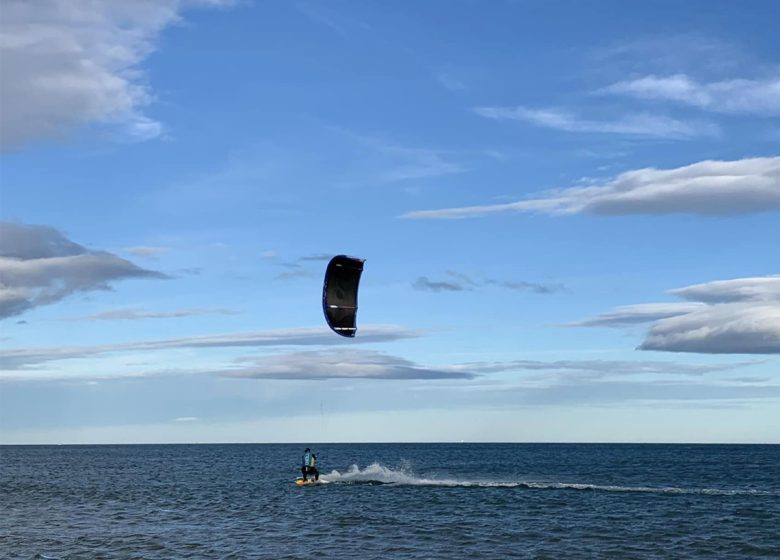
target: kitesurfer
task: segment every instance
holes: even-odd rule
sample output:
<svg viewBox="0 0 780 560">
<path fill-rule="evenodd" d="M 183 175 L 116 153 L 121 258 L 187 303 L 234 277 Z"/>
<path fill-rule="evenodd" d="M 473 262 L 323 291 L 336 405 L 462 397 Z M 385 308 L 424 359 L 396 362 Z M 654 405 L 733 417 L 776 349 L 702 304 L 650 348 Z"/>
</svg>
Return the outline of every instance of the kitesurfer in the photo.
<svg viewBox="0 0 780 560">
<path fill-rule="evenodd" d="M 307 479 L 307 475 L 309 474 L 313 475 L 315 480 L 318 480 L 319 476 L 319 472 L 316 467 L 317 458 L 315 454 L 311 452 L 311 448 L 306 448 L 302 457 L 302 465 L 301 467 L 302 477 L 305 482 Z"/>
</svg>

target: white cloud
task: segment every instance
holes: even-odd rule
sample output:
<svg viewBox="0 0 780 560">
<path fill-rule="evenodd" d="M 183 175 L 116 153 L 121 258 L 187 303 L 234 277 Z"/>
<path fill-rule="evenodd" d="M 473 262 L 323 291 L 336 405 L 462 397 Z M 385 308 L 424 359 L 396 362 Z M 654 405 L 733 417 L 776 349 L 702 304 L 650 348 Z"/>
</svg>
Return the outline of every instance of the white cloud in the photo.
<svg viewBox="0 0 780 560">
<path fill-rule="evenodd" d="M 0 85 L 1 108 L 0 113 L 0 149 L 14 148 L 36 138 L 62 136 L 71 128 L 92 122 L 121 124 L 130 136 L 141 140 L 156 137 L 162 133 L 162 125 L 141 112 L 155 97 L 139 69 L 140 63 L 155 50 L 156 37 L 165 27 L 178 20 L 180 8 L 188 4 L 221 4 L 216 0 L 209 1 L 165 0 L 137 0 L 130 2 L 116 2 L 109 0 L 8 0 L 3 2 L 0 29 L 0 53 L 3 75 Z"/>
<path fill-rule="evenodd" d="M 717 136 L 720 130 L 710 122 L 682 121 L 670 117 L 647 114 L 628 114 L 612 120 L 598 120 L 584 119 L 565 111 L 553 108 L 535 109 L 518 106 L 516 107 L 475 107 L 474 112 L 481 116 L 497 120 L 509 120 L 522 121 L 548 128 L 570 132 L 606 133 L 677 139 L 685 139 L 704 136 Z"/>
<path fill-rule="evenodd" d="M 631 323 L 636 317 L 651 317 L 651 312 L 644 316 L 641 312 L 643 307 L 650 310 L 656 305 L 660 311 L 669 306 L 669 316 L 656 316 L 643 343 L 638 347 L 643 350 L 650 350 L 715 354 L 780 354 L 780 275 L 743 278 L 699 284 L 673 290 L 669 292 L 693 301 L 688 311 L 676 304 L 649 304 L 645 306 L 629 306 L 629 310 L 639 308 L 640 313 L 626 312 L 626 306 L 578 324 L 582 326 L 614 326 L 621 323 Z"/>
<path fill-rule="evenodd" d="M 691 302 L 693 303 L 665 303 L 643 304 L 621 306 L 613 310 L 598 315 L 588 320 L 570 323 L 566 326 L 592 326 L 615 327 L 653 322 L 665 318 L 686 314 L 705 306 L 704 303 Z"/>
<path fill-rule="evenodd" d="M 724 303 L 746 301 L 775 301 L 780 302 L 780 275 L 772 275 L 762 277 L 742 278 L 704 283 L 673 290 L 669 292 L 688 300 L 710 303 Z"/>
<path fill-rule="evenodd" d="M 511 203 L 409 212 L 400 217 L 414 219 L 444 219 L 477 217 L 500 213 L 519 212 L 534 212 L 554 215 L 583 213 L 605 215 L 686 213 L 704 215 L 729 215 L 780 210 L 780 156 L 728 161 L 703 161 L 673 169 L 646 168 L 625 172 L 608 181 L 584 187 L 574 187 L 548 192 L 536 198 Z"/>
<path fill-rule="evenodd" d="M 712 353 L 780 353 L 780 274 L 771 276 L 742 278 L 699 284 L 670 291 L 671 293 L 690 300 L 709 304 L 690 313 L 662 320 L 653 325 L 640 348 L 646 350 L 657 350 Z"/>
<path fill-rule="evenodd" d="M 600 90 L 599 93 L 627 95 L 635 98 L 675 102 L 715 112 L 739 114 L 780 115 L 780 78 L 774 77 L 760 80 L 736 79 L 704 83 L 699 82 L 685 74 L 675 74 L 668 76 L 649 75 L 637 79 L 618 82 Z"/>
<path fill-rule="evenodd" d="M 475 376 L 470 372 L 428 368 L 418 365 L 408 360 L 374 351 L 349 349 L 326 350 L 291 353 L 253 359 L 251 366 L 243 366 L 216 372 L 219 375 L 229 377 L 276 379 L 340 379 L 469 379 Z"/>
<path fill-rule="evenodd" d="M 164 350 L 168 349 L 297 346 L 310 346 L 383 342 L 419 337 L 419 332 L 404 329 L 394 325 L 367 325 L 361 327 L 358 337 L 348 340 L 336 336 L 326 327 L 308 327 L 185 337 L 89 346 L 27 348 L 6 349 L 0 352 L 0 369 L 12 370 L 29 369 L 48 362 L 67 359 L 74 359 L 113 353 Z"/>
<path fill-rule="evenodd" d="M 618 376 L 652 374 L 700 376 L 706 374 L 732 370 L 752 365 L 752 363 L 712 364 L 693 364 L 659 361 L 650 361 L 606 360 L 596 359 L 594 360 L 561 360 L 551 361 L 521 360 L 498 362 L 475 362 L 452 366 L 448 368 L 458 371 L 462 370 L 479 374 L 518 371 L 536 371 L 551 372 L 557 374 L 575 373 L 578 379 Z"/>
<path fill-rule="evenodd" d="M 653 325 L 640 348 L 644 350 L 656 350 L 680 352 L 773 354 L 780 353 L 780 301 L 773 304 L 724 304 L 714 305 L 692 313 L 662 320 Z"/>
<path fill-rule="evenodd" d="M 167 278 L 164 274 L 142 268 L 126 260 L 107 252 L 89 250 L 69 240 L 51 227 L 0 222 L 0 318 L 17 315 L 35 307 L 55 303 L 77 292 L 109 289 L 112 282 L 128 278 Z"/>
<path fill-rule="evenodd" d="M 196 308 L 180 309 L 169 311 L 154 311 L 141 309 L 125 308 L 104 311 L 75 319 L 92 321 L 97 320 L 137 320 L 152 319 L 179 318 L 192 316 L 215 315 L 225 315 L 236 314 L 236 311 L 225 309 L 206 309 Z"/>
</svg>

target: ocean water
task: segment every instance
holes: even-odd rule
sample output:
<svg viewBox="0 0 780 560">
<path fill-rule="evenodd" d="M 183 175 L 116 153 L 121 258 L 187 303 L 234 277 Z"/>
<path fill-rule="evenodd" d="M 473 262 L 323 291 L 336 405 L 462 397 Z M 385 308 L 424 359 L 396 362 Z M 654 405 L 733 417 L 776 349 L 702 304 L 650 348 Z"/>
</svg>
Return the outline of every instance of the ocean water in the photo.
<svg viewBox="0 0 780 560">
<path fill-rule="evenodd" d="M 323 444 L 313 447 L 319 458 L 322 484 L 300 488 L 293 484 L 303 445 L 248 445 L 0 446 L 0 559 L 165 559 L 188 558 L 261 559 L 492 559 L 696 558 L 707 559 L 780 558 L 780 445 L 474 444 Z"/>
</svg>

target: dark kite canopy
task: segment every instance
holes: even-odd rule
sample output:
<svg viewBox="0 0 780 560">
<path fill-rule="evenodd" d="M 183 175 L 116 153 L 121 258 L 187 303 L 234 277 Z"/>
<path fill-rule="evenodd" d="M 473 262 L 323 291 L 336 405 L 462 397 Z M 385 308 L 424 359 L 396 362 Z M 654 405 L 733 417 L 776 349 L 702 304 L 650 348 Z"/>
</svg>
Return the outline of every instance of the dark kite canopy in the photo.
<svg viewBox="0 0 780 560">
<path fill-rule="evenodd" d="M 327 323 L 332 330 L 341 336 L 354 337 L 356 332 L 356 324 L 358 288 L 360 279 L 363 269 L 364 260 L 344 255 L 337 255 L 331 259 L 327 267 L 323 287 L 323 309 Z"/>
</svg>

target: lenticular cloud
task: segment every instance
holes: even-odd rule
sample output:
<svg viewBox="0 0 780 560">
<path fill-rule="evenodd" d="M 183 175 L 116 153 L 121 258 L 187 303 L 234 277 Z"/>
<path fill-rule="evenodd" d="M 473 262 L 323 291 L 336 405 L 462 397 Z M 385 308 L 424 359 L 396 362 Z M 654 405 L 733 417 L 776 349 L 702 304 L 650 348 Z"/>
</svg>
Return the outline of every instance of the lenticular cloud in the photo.
<svg viewBox="0 0 780 560">
<path fill-rule="evenodd" d="M 780 353 L 780 301 L 759 303 L 748 302 L 712 305 L 685 315 L 664 319 L 653 325 L 640 349 L 685 352 L 724 354 L 742 353 L 755 354 L 771 354 Z"/>
<path fill-rule="evenodd" d="M 647 336 L 639 348 L 643 350 L 721 354 L 745 353 L 750 354 L 780 354 L 780 274 L 771 276 L 740 278 L 694 285 L 670 291 L 692 303 L 662 304 L 672 308 L 667 316 L 649 314 L 645 308 L 660 304 L 648 304 L 644 306 L 626 306 L 612 312 L 605 313 L 593 319 L 574 324 L 578 326 L 619 326 L 644 322 L 651 323 Z"/>
<path fill-rule="evenodd" d="M 650 324 L 647 336 L 638 349 L 647 350 L 720 354 L 780 354 L 780 274 L 760 277 L 750 277 L 701 283 L 673 290 L 669 292 L 689 301 L 674 303 L 629 305 L 606 312 L 588 320 L 572 323 L 568 326 L 623 327 L 642 324 Z"/>
<path fill-rule="evenodd" d="M 654 214 L 690 214 L 711 216 L 744 214 L 780 210 L 780 156 L 726 161 L 703 161 L 673 169 L 644 168 L 625 172 L 609 180 L 601 181 L 588 186 L 559 189 L 540 194 L 536 197 L 511 203 L 408 212 L 401 217 L 409 219 L 447 219 L 479 217 L 495 214 L 527 212 L 554 215 L 585 214 L 610 215 Z"/>
</svg>

